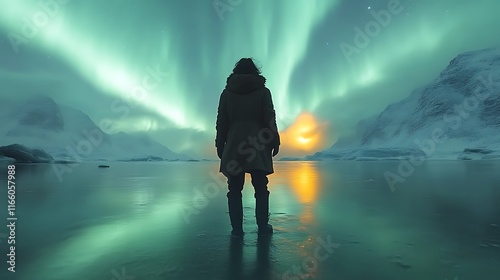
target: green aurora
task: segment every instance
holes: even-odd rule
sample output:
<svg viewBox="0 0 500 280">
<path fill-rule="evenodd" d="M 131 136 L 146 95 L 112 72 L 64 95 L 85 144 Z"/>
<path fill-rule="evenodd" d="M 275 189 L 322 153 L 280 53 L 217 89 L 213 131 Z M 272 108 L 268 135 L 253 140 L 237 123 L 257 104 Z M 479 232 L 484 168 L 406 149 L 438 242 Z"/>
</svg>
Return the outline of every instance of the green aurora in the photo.
<svg viewBox="0 0 500 280">
<path fill-rule="evenodd" d="M 258 61 L 272 91 L 280 130 L 286 130 L 302 112 L 310 112 L 322 122 L 328 123 L 327 146 L 331 146 L 339 135 L 352 133 L 358 121 L 381 111 L 389 104 L 408 96 L 412 90 L 435 78 L 457 54 L 467 51 L 498 46 L 500 41 L 496 31 L 500 25 L 500 2 L 492 0 L 412 0 L 286 0 L 203 0 L 193 1 L 171 0 L 113 0 L 107 1 L 87 0 L 0 0 L 0 82 L 3 86 L 1 97 L 19 98 L 35 94 L 51 96 L 56 102 L 72 106 L 86 112 L 95 123 L 111 132 L 124 131 L 130 133 L 145 132 L 174 151 L 201 157 L 214 157 L 215 117 L 219 95 L 234 64 L 240 57 L 253 57 Z M 359 31 L 369 35 L 361 41 Z"/>
</svg>

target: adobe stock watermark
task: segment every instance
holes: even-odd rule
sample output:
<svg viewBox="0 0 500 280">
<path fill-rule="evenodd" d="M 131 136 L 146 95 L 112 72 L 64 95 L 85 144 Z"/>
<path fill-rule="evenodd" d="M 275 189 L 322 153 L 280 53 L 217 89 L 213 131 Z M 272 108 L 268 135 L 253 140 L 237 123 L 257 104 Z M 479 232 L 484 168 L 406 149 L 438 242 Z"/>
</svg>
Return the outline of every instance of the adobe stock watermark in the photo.
<svg viewBox="0 0 500 280">
<path fill-rule="evenodd" d="M 210 202 L 210 199 L 214 199 L 216 197 L 221 194 L 221 189 L 224 190 L 227 188 L 225 178 L 221 173 L 217 173 L 211 170 L 208 174 L 212 181 L 206 183 L 203 188 L 199 187 L 193 189 L 193 194 L 191 204 L 189 205 L 184 204 L 179 208 L 179 212 L 183 218 L 186 224 L 190 224 L 190 216 L 200 214 L 202 210 L 208 206 Z"/>
<path fill-rule="evenodd" d="M 160 65 L 156 65 L 156 67 L 147 66 L 145 69 L 147 73 L 142 79 L 140 84 L 133 86 L 128 93 L 128 97 L 132 99 L 136 103 L 144 102 L 148 97 L 152 91 L 156 90 L 164 81 L 169 75 L 169 73 L 162 70 Z M 117 97 L 110 105 L 110 111 L 115 114 L 120 114 L 119 119 L 123 120 L 130 116 L 131 110 L 135 105 Z M 99 126 L 105 133 L 113 133 L 118 132 L 113 127 L 113 121 L 109 118 L 104 118 L 99 122 Z"/>
<path fill-rule="evenodd" d="M 234 11 L 235 8 L 240 5 L 245 0 L 214 0 L 213 3 L 214 10 L 215 10 L 218 16 L 221 21 L 224 21 L 225 17 L 224 16 L 225 13 Z"/>
<path fill-rule="evenodd" d="M 237 151 L 240 156 L 247 155 L 245 161 L 248 163 L 256 159 L 258 151 L 262 151 L 268 147 L 268 145 L 275 141 L 277 132 L 273 129 L 269 128 L 262 128 L 256 135 L 252 136 L 248 136 L 247 140 L 240 143 L 237 147 Z M 242 172 L 242 163 L 235 159 L 230 159 L 226 164 L 226 169 L 230 175 L 236 175 Z"/>
<path fill-rule="evenodd" d="M 374 19 L 365 24 L 364 29 L 357 27 L 354 28 L 355 35 L 354 36 L 353 45 L 345 42 L 341 42 L 339 46 L 344 56 L 348 61 L 349 63 L 353 62 L 351 57 L 355 54 L 360 54 L 362 50 L 366 48 L 371 44 L 372 40 L 380 34 L 383 28 L 386 28 L 391 23 L 393 16 L 399 14 L 403 11 L 403 7 L 399 0 L 389 0 L 386 10 L 380 10 L 379 12 L 371 11 L 370 13 Z"/>
<path fill-rule="evenodd" d="M 448 131 L 456 131 L 463 125 L 464 121 L 470 117 L 472 112 L 476 111 L 486 100 L 494 94 L 500 92 L 500 81 L 494 81 L 491 72 L 486 79 L 483 75 L 476 78 L 480 86 L 476 87 L 471 95 L 465 98 L 461 104 L 456 104 L 453 110 L 453 114 L 444 115 L 443 120 Z M 415 168 L 423 164 L 426 159 L 436 152 L 436 146 L 449 140 L 449 136 L 445 128 L 441 127 L 435 127 L 427 139 L 415 139 L 415 143 L 425 156 L 410 157 L 410 160 L 401 160 L 396 173 L 387 171 L 384 174 L 386 181 L 392 192 L 395 192 L 395 187 L 398 183 L 402 183 L 415 172 Z"/>
<path fill-rule="evenodd" d="M 202 188 L 198 187 L 193 190 L 192 200 L 190 205 L 183 204 L 179 209 L 179 212 L 182 216 L 186 224 L 190 224 L 190 216 L 197 215 L 210 204 L 210 200 L 220 195 L 221 189 L 226 190 L 228 186 L 226 180 L 228 179 L 220 173 L 215 173 L 212 169 L 208 175 L 212 180 L 211 182 L 207 182 Z M 273 119 L 271 121 L 270 128 L 261 128 L 256 135 L 250 136 L 245 140 L 240 143 L 237 147 L 237 153 L 241 156 L 248 155 L 244 160 L 248 162 L 255 160 L 258 151 L 263 151 L 276 137 L 277 132 L 273 132 L 276 126 Z M 236 160 L 233 159 L 221 164 L 225 164 L 226 168 L 230 175 L 236 175 L 242 172 L 241 164 Z"/>
<path fill-rule="evenodd" d="M 325 239 L 319 237 L 315 240 L 319 243 L 315 248 L 313 254 L 307 256 L 302 260 L 301 264 L 294 265 L 288 270 L 282 274 L 282 280 L 291 280 L 312 279 L 317 271 L 319 267 L 319 263 L 328 260 L 333 253 L 335 249 L 339 248 L 341 244 L 332 242 L 330 234 Z"/>
<path fill-rule="evenodd" d="M 52 167 L 59 181 L 62 182 L 64 173 L 72 172 L 74 168 L 80 165 L 84 158 L 92 154 L 96 148 L 97 148 L 104 142 L 104 134 L 114 132 L 112 128 L 113 122 L 110 118 L 103 118 L 100 122 L 97 128 L 90 130 L 82 130 L 81 133 L 85 137 L 72 145 L 66 145 L 65 150 L 67 154 L 71 159 L 67 163 L 57 164 L 53 164 Z M 144 101 L 152 91 L 159 87 L 160 85 L 169 74 L 161 70 L 160 65 L 158 65 L 154 68 L 147 66 L 146 69 L 147 74 L 141 79 L 141 84 L 133 86 L 128 93 L 128 97 L 129 97 L 136 102 Z M 121 114 L 119 118 L 122 120 L 127 118 L 130 114 L 132 104 L 126 102 L 121 99 L 115 99 L 111 104 L 110 108 L 111 112 Z"/>
<path fill-rule="evenodd" d="M 111 273 L 113 276 L 114 277 L 110 279 L 112 280 L 131 280 L 135 279 L 135 276 L 127 275 L 125 268 L 126 267 L 122 267 L 120 273 L 115 269 L 112 270 Z"/>
<path fill-rule="evenodd" d="M 62 9 L 70 0 L 39 0 L 37 5 L 41 8 L 30 17 L 32 18 L 23 17 L 22 21 L 21 32 L 19 33 L 9 32 L 7 36 L 15 53 L 19 53 L 20 49 L 18 48 L 23 44 L 27 44 L 29 41 L 37 36 L 41 29 L 45 28 L 50 23 L 51 19 L 53 19 L 60 15 Z"/>
</svg>

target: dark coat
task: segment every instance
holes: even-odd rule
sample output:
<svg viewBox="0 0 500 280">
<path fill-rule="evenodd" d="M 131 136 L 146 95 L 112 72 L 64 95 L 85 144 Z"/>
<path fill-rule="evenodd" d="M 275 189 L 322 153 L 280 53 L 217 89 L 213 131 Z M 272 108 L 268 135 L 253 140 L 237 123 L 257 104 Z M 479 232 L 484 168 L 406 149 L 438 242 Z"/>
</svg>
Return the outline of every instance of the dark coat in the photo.
<svg viewBox="0 0 500 280">
<path fill-rule="evenodd" d="M 241 172 L 249 172 L 253 170 L 262 170 L 269 174 L 273 173 L 272 148 L 280 144 L 279 134 L 277 130 L 275 112 L 270 91 L 265 85 L 266 80 L 263 76 L 255 75 L 232 74 L 228 77 L 226 86 L 220 97 L 216 126 L 217 133 L 215 143 L 217 147 L 225 147 L 221 160 L 220 171 L 225 175 L 235 175 Z"/>
</svg>

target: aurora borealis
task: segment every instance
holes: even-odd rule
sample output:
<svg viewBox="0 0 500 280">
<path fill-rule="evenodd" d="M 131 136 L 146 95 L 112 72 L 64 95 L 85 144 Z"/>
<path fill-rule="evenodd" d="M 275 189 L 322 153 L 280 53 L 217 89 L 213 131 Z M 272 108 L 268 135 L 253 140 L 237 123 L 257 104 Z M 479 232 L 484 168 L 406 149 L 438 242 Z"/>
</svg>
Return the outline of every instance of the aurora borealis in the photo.
<svg viewBox="0 0 500 280">
<path fill-rule="evenodd" d="M 500 2 L 492 0 L 400 0 L 400 12 L 391 15 L 378 29 L 373 29 L 374 15 L 386 10 L 396 0 L 219 0 L 184 1 L 180 0 L 111 1 L 84 0 L 0 0 L 0 80 L 2 97 L 19 98 L 35 94 L 47 95 L 59 103 L 77 108 L 88 114 L 97 125 L 107 124 L 109 132 L 149 133 L 154 139 L 175 151 L 199 157 L 216 157 L 213 145 L 218 97 L 235 62 L 242 57 L 254 57 L 259 63 L 273 95 L 280 130 L 291 144 L 295 138 L 305 146 L 289 145 L 283 149 L 282 156 L 309 153 L 332 145 L 339 135 L 352 133 L 358 121 L 381 111 L 389 104 L 408 96 L 412 90 L 429 82 L 458 54 L 466 51 L 499 46 L 500 40 L 495 31 L 500 25 L 498 14 Z M 341 46 L 347 44 L 356 46 L 356 30 L 365 31 L 371 21 L 371 35 L 356 52 L 347 57 Z M 313 146 L 306 146 L 316 137 L 322 138 Z"/>
</svg>

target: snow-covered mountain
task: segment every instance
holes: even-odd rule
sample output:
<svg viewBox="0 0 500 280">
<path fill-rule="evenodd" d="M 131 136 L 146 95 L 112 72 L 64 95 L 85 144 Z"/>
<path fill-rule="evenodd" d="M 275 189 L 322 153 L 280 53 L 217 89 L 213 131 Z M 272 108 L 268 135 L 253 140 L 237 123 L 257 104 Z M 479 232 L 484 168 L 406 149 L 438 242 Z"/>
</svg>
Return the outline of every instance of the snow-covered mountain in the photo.
<svg viewBox="0 0 500 280">
<path fill-rule="evenodd" d="M 500 158 L 500 49 L 486 49 L 461 54 L 454 58 L 436 80 L 425 86 L 414 91 L 406 98 L 389 106 L 375 118 L 362 121 L 358 126 L 359 136 L 348 139 L 339 139 L 338 143 L 326 150 L 306 158 L 314 160 L 329 159 L 388 159 L 407 158 L 415 156 L 438 159 L 483 159 Z"/>
<path fill-rule="evenodd" d="M 144 135 L 130 135 L 122 132 L 112 135 L 104 132 L 82 111 L 70 107 L 59 105 L 50 98 L 43 96 L 37 96 L 22 102 L 9 100 L 0 100 L 4 108 L 0 113 L 0 120 L 2 124 L 0 131 L 0 156 L 4 155 L 26 161 L 45 161 L 51 157 L 57 161 L 104 160 L 185 160 L 187 156 L 175 153 L 164 146 Z M 36 152 L 36 157 L 32 157 L 32 151 Z"/>
</svg>

